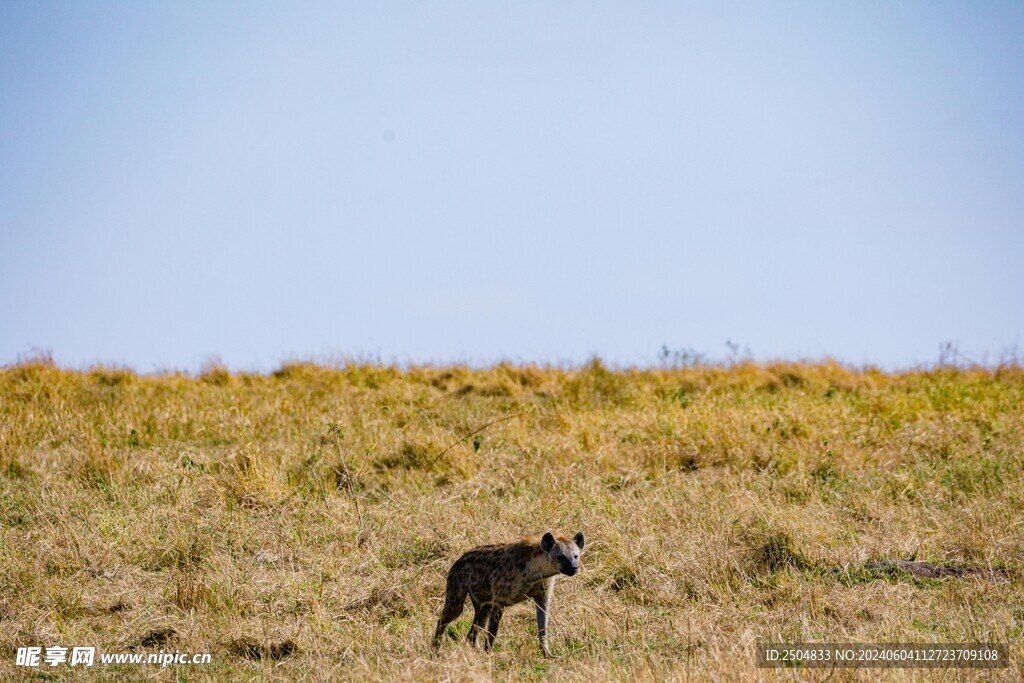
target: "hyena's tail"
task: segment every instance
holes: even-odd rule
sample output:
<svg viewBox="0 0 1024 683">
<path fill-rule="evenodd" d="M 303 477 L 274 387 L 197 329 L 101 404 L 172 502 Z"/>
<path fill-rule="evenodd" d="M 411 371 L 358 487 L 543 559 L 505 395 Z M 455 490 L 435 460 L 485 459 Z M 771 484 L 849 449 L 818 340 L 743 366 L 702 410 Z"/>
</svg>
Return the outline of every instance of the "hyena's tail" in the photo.
<svg viewBox="0 0 1024 683">
<path fill-rule="evenodd" d="M 432 642 L 433 647 L 437 647 L 447 625 L 456 619 L 463 611 L 468 591 L 468 587 L 463 581 L 459 580 L 456 569 L 458 562 L 447 575 L 445 603 L 438 622 Z"/>
</svg>

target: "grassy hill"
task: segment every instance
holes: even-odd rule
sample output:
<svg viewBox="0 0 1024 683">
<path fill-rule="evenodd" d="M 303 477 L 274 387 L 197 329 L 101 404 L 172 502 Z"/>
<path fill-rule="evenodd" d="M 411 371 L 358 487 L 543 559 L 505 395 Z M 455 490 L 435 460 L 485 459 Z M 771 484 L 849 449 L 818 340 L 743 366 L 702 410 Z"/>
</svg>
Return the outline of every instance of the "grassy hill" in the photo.
<svg viewBox="0 0 1024 683">
<path fill-rule="evenodd" d="M 141 376 L 115 368 L 75 372 L 34 361 L 0 370 L 0 674 L 119 676 L 149 680 L 526 679 L 792 679 L 791 675 L 752 668 L 755 641 L 995 641 L 1011 643 L 1012 668 L 985 674 L 1012 681 L 1024 677 L 1024 370 L 947 369 L 889 374 L 828 364 L 758 364 L 645 371 L 613 371 L 596 362 L 574 370 L 502 365 L 487 369 L 288 365 L 269 376 L 232 374 L 214 367 L 199 375 Z M 449 640 L 435 657 L 427 648 L 441 605 L 447 568 L 466 548 L 550 530 L 588 535 L 582 574 L 557 583 L 550 629 L 555 661 L 540 658 L 532 608 L 508 609 L 492 655 Z M 212 665 L 14 668 L 15 648 L 30 645 L 95 645 L 100 652 L 211 652 Z M 924 577 L 875 561 L 914 559 L 949 568 L 951 576 Z M 872 674 L 895 680 L 919 680 L 923 671 L 897 670 Z M 469 606 L 452 631 L 464 635 L 472 612 Z"/>
</svg>

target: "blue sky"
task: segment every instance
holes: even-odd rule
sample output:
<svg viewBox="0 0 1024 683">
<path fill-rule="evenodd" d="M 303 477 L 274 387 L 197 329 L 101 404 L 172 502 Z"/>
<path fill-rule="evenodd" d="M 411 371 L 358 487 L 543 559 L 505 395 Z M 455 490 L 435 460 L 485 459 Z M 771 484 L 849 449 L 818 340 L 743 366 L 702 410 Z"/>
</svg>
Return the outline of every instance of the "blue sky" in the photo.
<svg viewBox="0 0 1024 683">
<path fill-rule="evenodd" d="M 215 355 L 233 369 L 268 370 L 291 358 L 376 357 L 404 362 L 581 361 L 596 353 L 617 364 L 653 364 L 662 345 L 724 356 L 730 339 L 762 359 L 835 357 L 845 362 L 900 367 L 934 361 L 944 341 L 981 360 L 1024 342 L 1024 4 L 951 2 L 551 3 L 145 3 L 8 1 L 0 4 L 0 365 L 45 348 L 63 365 L 126 364 L 140 370 L 193 369 Z"/>
</svg>

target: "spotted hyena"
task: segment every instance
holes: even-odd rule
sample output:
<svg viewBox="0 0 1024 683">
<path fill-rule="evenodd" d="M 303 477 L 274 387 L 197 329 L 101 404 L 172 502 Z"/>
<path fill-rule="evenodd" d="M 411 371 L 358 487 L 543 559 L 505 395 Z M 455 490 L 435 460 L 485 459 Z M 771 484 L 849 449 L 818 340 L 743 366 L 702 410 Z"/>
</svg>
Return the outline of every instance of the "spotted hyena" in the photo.
<svg viewBox="0 0 1024 683">
<path fill-rule="evenodd" d="M 462 613 L 467 594 L 475 609 L 473 624 L 468 636 L 469 641 L 475 645 L 479 631 L 485 629 L 484 648 L 489 650 L 497 633 L 504 608 L 528 600 L 535 604 L 540 646 L 545 656 L 550 656 L 547 641 L 547 618 L 556 575 L 574 576 L 579 568 L 579 558 L 585 542 L 583 532 L 577 533 L 573 539 L 556 538 L 549 531 L 540 538 L 532 537 L 511 544 L 483 546 L 471 549 L 456 561 L 448 573 L 445 602 L 433 639 L 433 647 L 437 647 L 446 626 Z"/>
</svg>

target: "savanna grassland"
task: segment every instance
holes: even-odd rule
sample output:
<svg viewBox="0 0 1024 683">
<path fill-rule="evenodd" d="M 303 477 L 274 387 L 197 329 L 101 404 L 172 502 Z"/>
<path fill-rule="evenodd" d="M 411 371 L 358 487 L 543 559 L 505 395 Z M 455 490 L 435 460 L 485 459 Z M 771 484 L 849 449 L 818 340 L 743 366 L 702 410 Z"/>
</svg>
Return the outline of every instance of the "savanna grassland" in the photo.
<svg viewBox="0 0 1024 683">
<path fill-rule="evenodd" d="M 287 365 L 269 376 L 234 374 L 213 366 L 201 374 L 140 376 L 117 368 L 70 372 L 38 360 L 0 369 L 0 678 L 180 680 L 470 680 L 505 679 L 612 680 L 1022 680 L 1024 667 L 1024 369 L 938 369 L 890 374 L 824 363 L 613 371 L 597 362 L 575 369 L 501 365 L 492 368 Z M 553 661 L 540 657 L 532 608 L 509 608 L 491 655 L 465 645 L 471 608 L 454 624 L 438 656 L 428 646 L 442 601 L 446 570 L 467 547 L 547 531 L 587 534 L 582 574 L 557 582 L 550 627 Z M 752 666 L 757 641 L 1009 642 L 1012 667 L 1000 670 L 772 671 Z M 94 645 L 101 652 L 211 652 L 211 665 L 14 668 L 16 647 Z M 918 559 L 950 570 L 936 579 L 871 562 Z"/>
</svg>

